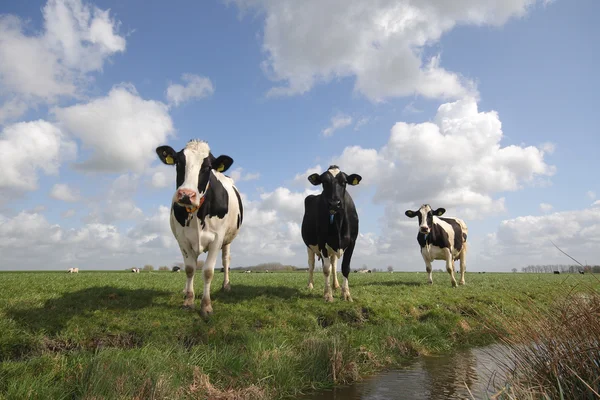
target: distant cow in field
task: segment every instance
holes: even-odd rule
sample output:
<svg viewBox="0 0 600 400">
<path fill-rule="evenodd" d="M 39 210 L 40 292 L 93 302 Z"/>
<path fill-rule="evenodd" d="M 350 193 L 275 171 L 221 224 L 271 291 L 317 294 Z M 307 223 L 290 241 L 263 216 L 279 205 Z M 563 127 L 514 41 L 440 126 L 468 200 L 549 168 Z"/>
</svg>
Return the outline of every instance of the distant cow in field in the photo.
<svg viewBox="0 0 600 400">
<path fill-rule="evenodd" d="M 554 274 L 560 274 L 560 271 L 553 271 Z"/>
<path fill-rule="evenodd" d="M 465 223 L 462 219 L 454 218 L 438 218 L 446 212 L 443 207 L 433 211 L 428 204 L 424 204 L 416 211 L 406 210 L 405 215 L 410 218 L 418 217 L 419 227 L 417 238 L 426 267 L 429 283 L 432 284 L 432 261 L 437 260 L 446 260 L 446 270 L 450 274 L 451 278 L 452 287 L 456 287 L 457 283 L 454 274 L 454 261 L 460 259 L 460 269 L 461 275 L 459 284 L 464 285 L 466 281 L 464 277 L 466 268 L 467 236 L 468 231 Z"/>
<path fill-rule="evenodd" d="M 184 307 L 194 307 L 194 292 L 193 281 L 197 260 L 200 254 L 208 252 L 203 268 L 204 285 L 200 313 L 205 318 L 213 312 L 210 296 L 210 288 L 218 252 L 222 251 L 222 263 L 225 270 L 222 290 L 230 291 L 229 273 L 230 257 L 230 245 L 238 233 L 243 219 L 242 199 L 231 178 L 223 174 L 233 163 L 233 159 L 226 155 L 214 157 L 207 142 L 198 140 L 190 140 L 182 150 L 177 152 L 169 146 L 160 146 L 155 150 L 162 163 L 176 166 L 176 190 L 172 199 L 170 222 L 171 229 L 178 243 L 183 256 L 187 278 L 185 293 Z"/>
<path fill-rule="evenodd" d="M 68 273 L 78 273 L 79 271 L 79 269 L 77 268 L 69 268 L 68 271 Z"/>
<path fill-rule="evenodd" d="M 581 271 L 580 269 L 579 274 L 585 274 L 585 271 Z"/>
<path fill-rule="evenodd" d="M 140 268 L 135 268 L 135 267 L 131 269 L 131 272 L 136 273 L 140 273 Z"/>
<path fill-rule="evenodd" d="M 172 269 L 172 272 L 180 272 L 181 270 L 182 269 L 178 266 L 174 266 Z"/>
<path fill-rule="evenodd" d="M 347 185 L 357 186 L 362 179 L 360 175 L 354 174 L 348 175 L 340 170 L 338 166 L 332 165 L 323 174 L 312 173 L 307 179 L 315 186 L 322 185 L 323 189 L 322 193 L 317 195 L 310 195 L 305 198 L 305 211 L 302 224 L 302 237 L 308 251 L 309 275 L 308 288 L 313 289 L 313 273 L 315 262 L 315 255 L 322 259 L 325 280 L 324 299 L 329 302 L 333 300 L 332 290 L 329 284 L 330 272 L 333 271 L 334 278 L 331 285 L 335 288 L 339 288 L 336 271 L 337 260 L 343 256 L 342 265 L 342 272 L 344 279 L 342 290 L 343 300 L 352 301 L 348 284 L 348 276 L 350 272 L 350 263 L 359 229 L 359 220 L 355 205 L 351 196 L 346 190 Z"/>
</svg>

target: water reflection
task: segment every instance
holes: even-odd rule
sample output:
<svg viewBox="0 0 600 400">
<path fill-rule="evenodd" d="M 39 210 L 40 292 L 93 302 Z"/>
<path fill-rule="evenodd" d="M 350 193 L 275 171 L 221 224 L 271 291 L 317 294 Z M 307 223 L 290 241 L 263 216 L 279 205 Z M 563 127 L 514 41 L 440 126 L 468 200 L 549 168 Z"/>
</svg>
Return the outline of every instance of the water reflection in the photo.
<svg viewBox="0 0 600 400">
<path fill-rule="evenodd" d="M 486 399 L 498 391 L 493 389 L 493 382 L 498 383 L 502 381 L 502 377 L 497 369 L 497 360 L 506 360 L 500 346 L 494 345 L 488 347 L 463 351 L 448 356 L 434 357 L 423 357 L 406 368 L 382 373 L 352 386 L 318 393 L 305 399 L 310 400 L 401 400 Z"/>
</svg>

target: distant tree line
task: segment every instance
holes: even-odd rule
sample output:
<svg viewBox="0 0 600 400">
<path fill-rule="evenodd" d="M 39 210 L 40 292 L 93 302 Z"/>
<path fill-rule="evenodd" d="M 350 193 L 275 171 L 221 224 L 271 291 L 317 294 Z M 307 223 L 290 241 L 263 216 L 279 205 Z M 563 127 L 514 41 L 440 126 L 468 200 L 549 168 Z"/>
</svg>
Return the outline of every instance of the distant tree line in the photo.
<svg viewBox="0 0 600 400">
<path fill-rule="evenodd" d="M 562 273 L 577 273 L 581 272 L 592 273 L 600 273 L 600 265 L 589 266 L 571 265 L 558 264 L 554 265 L 530 265 L 522 268 L 522 272 L 527 273 L 552 273 L 555 271 L 559 271 Z"/>
</svg>

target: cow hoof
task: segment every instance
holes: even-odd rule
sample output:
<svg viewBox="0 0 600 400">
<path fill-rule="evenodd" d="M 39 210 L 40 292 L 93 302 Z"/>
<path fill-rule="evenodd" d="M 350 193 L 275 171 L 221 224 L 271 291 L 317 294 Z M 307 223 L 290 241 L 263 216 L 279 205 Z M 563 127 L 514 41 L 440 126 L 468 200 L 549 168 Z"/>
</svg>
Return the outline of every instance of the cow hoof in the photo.
<svg viewBox="0 0 600 400">
<path fill-rule="evenodd" d="M 349 302 L 353 302 L 353 300 L 351 296 L 349 295 L 351 294 L 344 294 L 344 300 L 348 301 Z"/>
<path fill-rule="evenodd" d="M 308 284 L 308 289 L 311 290 L 313 289 L 313 284 L 311 283 Z"/>
<path fill-rule="evenodd" d="M 183 306 L 182 304 L 182 309 L 187 310 L 192 310 L 194 309 L 194 305 L 192 301 L 191 303 L 184 302 Z"/>
<path fill-rule="evenodd" d="M 428 284 L 431 285 L 433 284 L 433 281 L 428 281 Z"/>
<path fill-rule="evenodd" d="M 339 289 L 340 287 L 339 283 L 335 283 L 333 288 L 335 289 Z"/>
<path fill-rule="evenodd" d="M 459 283 L 459 285 L 465 285 L 465 281 L 463 280 L 462 279 Z"/>
<path fill-rule="evenodd" d="M 213 310 L 211 305 L 207 305 L 209 306 L 202 307 L 200 311 L 200 314 L 203 319 L 208 319 L 210 315 L 214 314 L 213 313 Z"/>
<path fill-rule="evenodd" d="M 231 286 L 229 282 L 228 283 L 223 285 L 222 290 L 225 292 L 230 292 L 231 290 Z"/>
<path fill-rule="evenodd" d="M 457 283 L 456 282 L 452 282 L 452 287 L 455 288 L 457 287 Z"/>
<path fill-rule="evenodd" d="M 325 302 L 333 302 L 333 296 L 331 294 L 327 294 L 323 296 L 325 297 L 324 298 Z"/>
</svg>

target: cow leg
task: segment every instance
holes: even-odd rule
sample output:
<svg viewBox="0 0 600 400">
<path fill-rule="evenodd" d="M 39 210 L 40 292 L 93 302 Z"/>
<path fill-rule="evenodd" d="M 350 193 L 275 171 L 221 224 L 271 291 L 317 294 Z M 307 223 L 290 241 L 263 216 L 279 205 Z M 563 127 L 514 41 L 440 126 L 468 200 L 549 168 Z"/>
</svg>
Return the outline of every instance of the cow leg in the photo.
<svg viewBox="0 0 600 400">
<path fill-rule="evenodd" d="M 340 287 L 337 277 L 337 263 L 338 259 L 337 255 L 332 255 L 331 258 L 331 265 L 333 277 L 332 286 L 333 290 L 341 288 Z"/>
<path fill-rule="evenodd" d="M 196 268 L 197 258 L 192 251 L 188 250 L 181 249 L 184 257 L 185 272 L 187 277 L 186 284 L 184 292 L 185 294 L 183 307 L 188 308 L 194 308 L 194 302 L 195 298 L 194 289 L 194 276 Z"/>
<path fill-rule="evenodd" d="M 313 280 L 313 273 L 315 265 L 315 252 L 309 247 L 307 247 L 308 258 L 309 274 L 308 285 L 308 289 L 312 290 L 314 281 Z"/>
<path fill-rule="evenodd" d="M 200 314 L 203 318 L 207 318 L 213 311 L 210 296 L 210 289 L 212 280 L 214 273 L 214 268 L 216 261 L 218 251 L 221 247 L 221 243 L 217 243 L 213 242 L 209 247 L 208 255 L 203 268 L 203 276 L 204 280 L 203 297 L 202 297 Z"/>
<path fill-rule="evenodd" d="M 448 248 L 444 248 L 444 250 L 446 261 L 446 268 L 451 277 L 452 287 L 456 287 L 458 285 L 457 284 L 454 273 L 454 261 L 451 250 Z"/>
<path fill-rule="evenodd" d="M 332 290 L 330 286 L 331 261 L 329 256 L 323 253 L 323 271 L 325 279 L 324 294 L 324 298 L 326 302 L 332 302 L 333 300 Z"/>
<path fill-rule="evenodd" d="M 350 262 L 353 252 L 355 246 L 355 242 L 352 242 L 345 251 L 343 255 L 341 270 L 344 277 L 344 280 L 342 288 L 342 295 L 343 299 L 352 302 L 352 298 L 350 294 L 348 279 L 350 271 Z"/>
<path fill-rule="evenodd" d="M 222 251 L 222 262 L 224 270 L 224 278 L 223 285 L 222 287 L 223 291 L 229 292 L 231 290 L 229 278 L 230 256 L 230 244 L 228 244 L 223 246 Z"/>
<path fill-rule="evenodd" d="M 426 267 L 426 271 L 428 274 L 428 282 L 429 284 L 433 284 L 432 273 L 432 265 L 430 261 L 426 260 L 425 261 Z"/>
<path fill-rule="evenodd" d="M 463 243 L 463 247 L 461 252 L 460 255 L 460 271 L 461 275 L 459 283 L 460 285 L 464 285 L 465 283 L 466 261 L 466 253 L 467 249 L 466 247 L 466 243 Z"/>
</svg>

